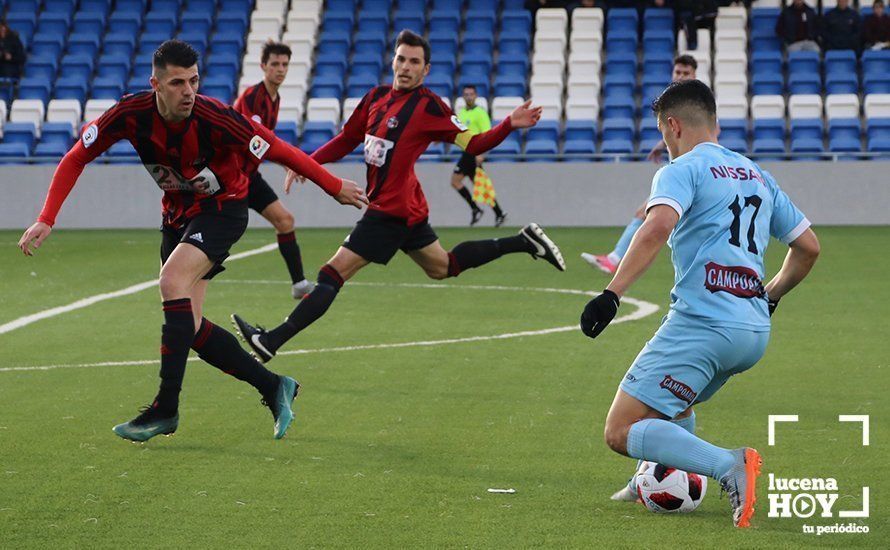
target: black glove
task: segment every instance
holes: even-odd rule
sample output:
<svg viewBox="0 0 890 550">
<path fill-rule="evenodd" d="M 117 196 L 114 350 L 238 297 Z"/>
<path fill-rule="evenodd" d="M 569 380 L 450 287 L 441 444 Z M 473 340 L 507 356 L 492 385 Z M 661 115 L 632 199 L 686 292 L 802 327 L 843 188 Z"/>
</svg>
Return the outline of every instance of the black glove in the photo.
<svg viewBox="0 0 890 550">
<path fill-rule="evenodd" d="M 614 318 L 617 312 L 620 302 L 619 297 L 613 292 L 609 290 L 604 290 L 601 294 L 589 301 L 585 307 L 580 319 L 580 324 L 582 332 L 587 336 L 591 338 L 596 338 L 608 325 Z"/>
<path fill-rule="evenodd" d="M 775 300 L 769 298 L 767 299 L 768 311 L 769 315 L 771 318 L 776 309 L 780 300 L 781 299 L 775 299 Z"/>
</svg>

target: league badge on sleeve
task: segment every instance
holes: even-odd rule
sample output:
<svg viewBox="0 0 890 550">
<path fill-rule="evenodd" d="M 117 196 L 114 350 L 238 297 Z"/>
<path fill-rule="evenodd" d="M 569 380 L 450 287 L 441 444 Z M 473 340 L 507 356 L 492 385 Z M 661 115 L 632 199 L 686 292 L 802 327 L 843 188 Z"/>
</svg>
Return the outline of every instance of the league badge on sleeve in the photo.
<svg viewBox="0 0 890 550">
<path fill-rule="evenodd" d="M 270 144 L 258 135 L 255 135 L 251 140 L 249 144 L 249 149 L 251 153 L 258 159 L 262 159 L 263 157 L 270 147 Z"/>
<path fill-rule="evenodd" d="M 452 115 L 451 120 L 454 125 L 462 132 L 466 132 L 468 129 L 461 121 L 457 116 L 458 115 Z"/>
<path fill-rule="evenodd" d="M 98 137 L 98 128 L 96 124 L 91 124 L 84 132 L 82 136 L 82 142 L 84 147 L 88 148 L 95 142 Z"/>
</svg>

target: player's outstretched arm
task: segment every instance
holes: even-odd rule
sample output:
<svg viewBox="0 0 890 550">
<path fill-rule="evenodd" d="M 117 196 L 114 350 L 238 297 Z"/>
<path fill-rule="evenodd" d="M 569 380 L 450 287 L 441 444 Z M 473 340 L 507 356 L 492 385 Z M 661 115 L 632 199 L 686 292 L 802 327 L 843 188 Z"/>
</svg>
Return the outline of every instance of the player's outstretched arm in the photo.
<svg viewBox="0 0 890 550">
<path fill-rule="evenodd" d="M 654 261 L 679 219 L 679 215 L 672 207 L 665 205 L 657 205 L 649 209 L 646 219 L 634 236 L 627 253 L 622 260 L 613 279 L 602 293 L 587 304 L 582 314 L 580 323 L 582 331 L 589 337 L 595 338 L 605 329 L 615 316 L 620 303 L 620 299 L 633 283 L 645 273 Z"/>
<path fill-rule="evenodd" d="M 771 281 L 765 287 L 769 301 L 774 304 L 802 281 L 810 272 L 820 253 L 820 244 L 816 234 L 809 228 L 796 239 L 789 244 L 789 249 L 781 269 Z M 776 307 L 772 304 L 771 310 Z"/>
<path fill-rule="evenodd" d="M 501 143 L 513 130 L 518 129 L 532 127 L 540 120 L 542 113 L 542 107 L 531 107 L 530 99 L 518 107 L 505 119 L 499 124 L 488 131 L 469 137 L 469 133 L 465 132 L 457 136 L 454 142 L 463 148 L 467 153 L 478 156 L 492 149 Z M 468 136 L 467 142 L 463 143 Z"/>
<path fill-rule="evenodd" d="M 23 234 L 18 243 L 19 248 L 28 256 L 33 256 L 34 253 L 31 248 L 32 244 L 35 250 L 40 247 L 42 243 L 50 234 L 52 230 L 51 226 L 43 222 L 38 221 L 31 225 Z"/>
<path fill-rule="evenodd" d="M 285 166 L 291 170 L 310 179 L 341 204 L 353 205 L 358 208 L 368 204 L 368 200 L 363 190 L 354 182 L 338 178 L 329 172 L 317 162 L 300 150 L 277 138 L 271 143 L 267 156 L 269 160 Z"/>
</svg>

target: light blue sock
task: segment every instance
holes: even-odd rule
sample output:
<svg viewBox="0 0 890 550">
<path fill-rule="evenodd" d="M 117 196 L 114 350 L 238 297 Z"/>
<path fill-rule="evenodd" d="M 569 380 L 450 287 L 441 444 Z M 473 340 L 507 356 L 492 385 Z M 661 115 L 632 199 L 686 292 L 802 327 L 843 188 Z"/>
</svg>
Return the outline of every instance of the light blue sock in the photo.
<svg viewBox="0 0 890 550">
<path fill-rule="evenodd" d="M 626 227 L 616 244 L 612 254 L 616 256 L 620 261 L 626 253 L 633 237 L 636 232 L 642 224 L 644 220 L 634 217 L 630 223 Z"/>
<path fill-rule="evenodd" d="M 729 450 L 717 447 L 699 438 L 674 422 L 657 419 L 644 419 L 633 424 L 628 432 L 627 449 L 629 456 L 659 463 L 686 471 L 706 475 L 718 480 L 734 466 L 737 457 Z"/>
<path fill-rule="evenodd" d="M 674 424 L 681 427 L 690 433 L 694 434 L 696 420 L 695 413 L 693 410 L 691 415 L 685 418 L 676 419 L 671 421 Z M 636 492 L 635 476 L 632 476 L 628 482 L 629 487 Z M 637 462 L 634 473 L 638 472 L 643 460 L 641 459 Z"/>
</svg>

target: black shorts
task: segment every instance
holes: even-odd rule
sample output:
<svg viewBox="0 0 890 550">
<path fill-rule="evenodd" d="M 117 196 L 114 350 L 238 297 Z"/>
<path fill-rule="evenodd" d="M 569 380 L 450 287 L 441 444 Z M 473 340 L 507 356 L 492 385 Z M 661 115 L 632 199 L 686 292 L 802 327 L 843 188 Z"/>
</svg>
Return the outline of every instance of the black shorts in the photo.
<svg viewBox="0 0 890 550">
<path fill-rule="evenodd" d="M 255 171 L 250 177 L 250 182 L 248 192 L 248 207 L 259 213 L 260 213 L 271 204 L 279 199 L 277 195 L 263 178 L 259 171 Z"/>
<path fill-rule="evenodd" d="M 161 264 L 165 263 L 179 243 L 188 243 L 202 250 L 214 264 L 203 279 L 211 279 L 225 269 L 222 264 L 229 255 L 229 250 L 239 239 L 243 235 L 248 223 L 246 203 L 240 202 L 224 212 L 202 213 L 194 217 L 181 229 L 165 226 L 161 227 L 162 237 L 160 250 Z"/>
<path fill-rule="evenodd" d="M 477 166 L 476 161 L 476 156 L 463 152 L 457 164 L 454 169 L 454 174 L 462 174 L 473 179 L 475 176 Z"/>
<path fill-rule="evenodd" d="M 403 219 L 372 211 L 368 211 L 358 222 L 343 244 L 343 246 L 370 262 L 386 265 L 399 250 L 407 252 L 424 248 L 439 239 L 426 219 L 410 228 Z"/>
</svg>

